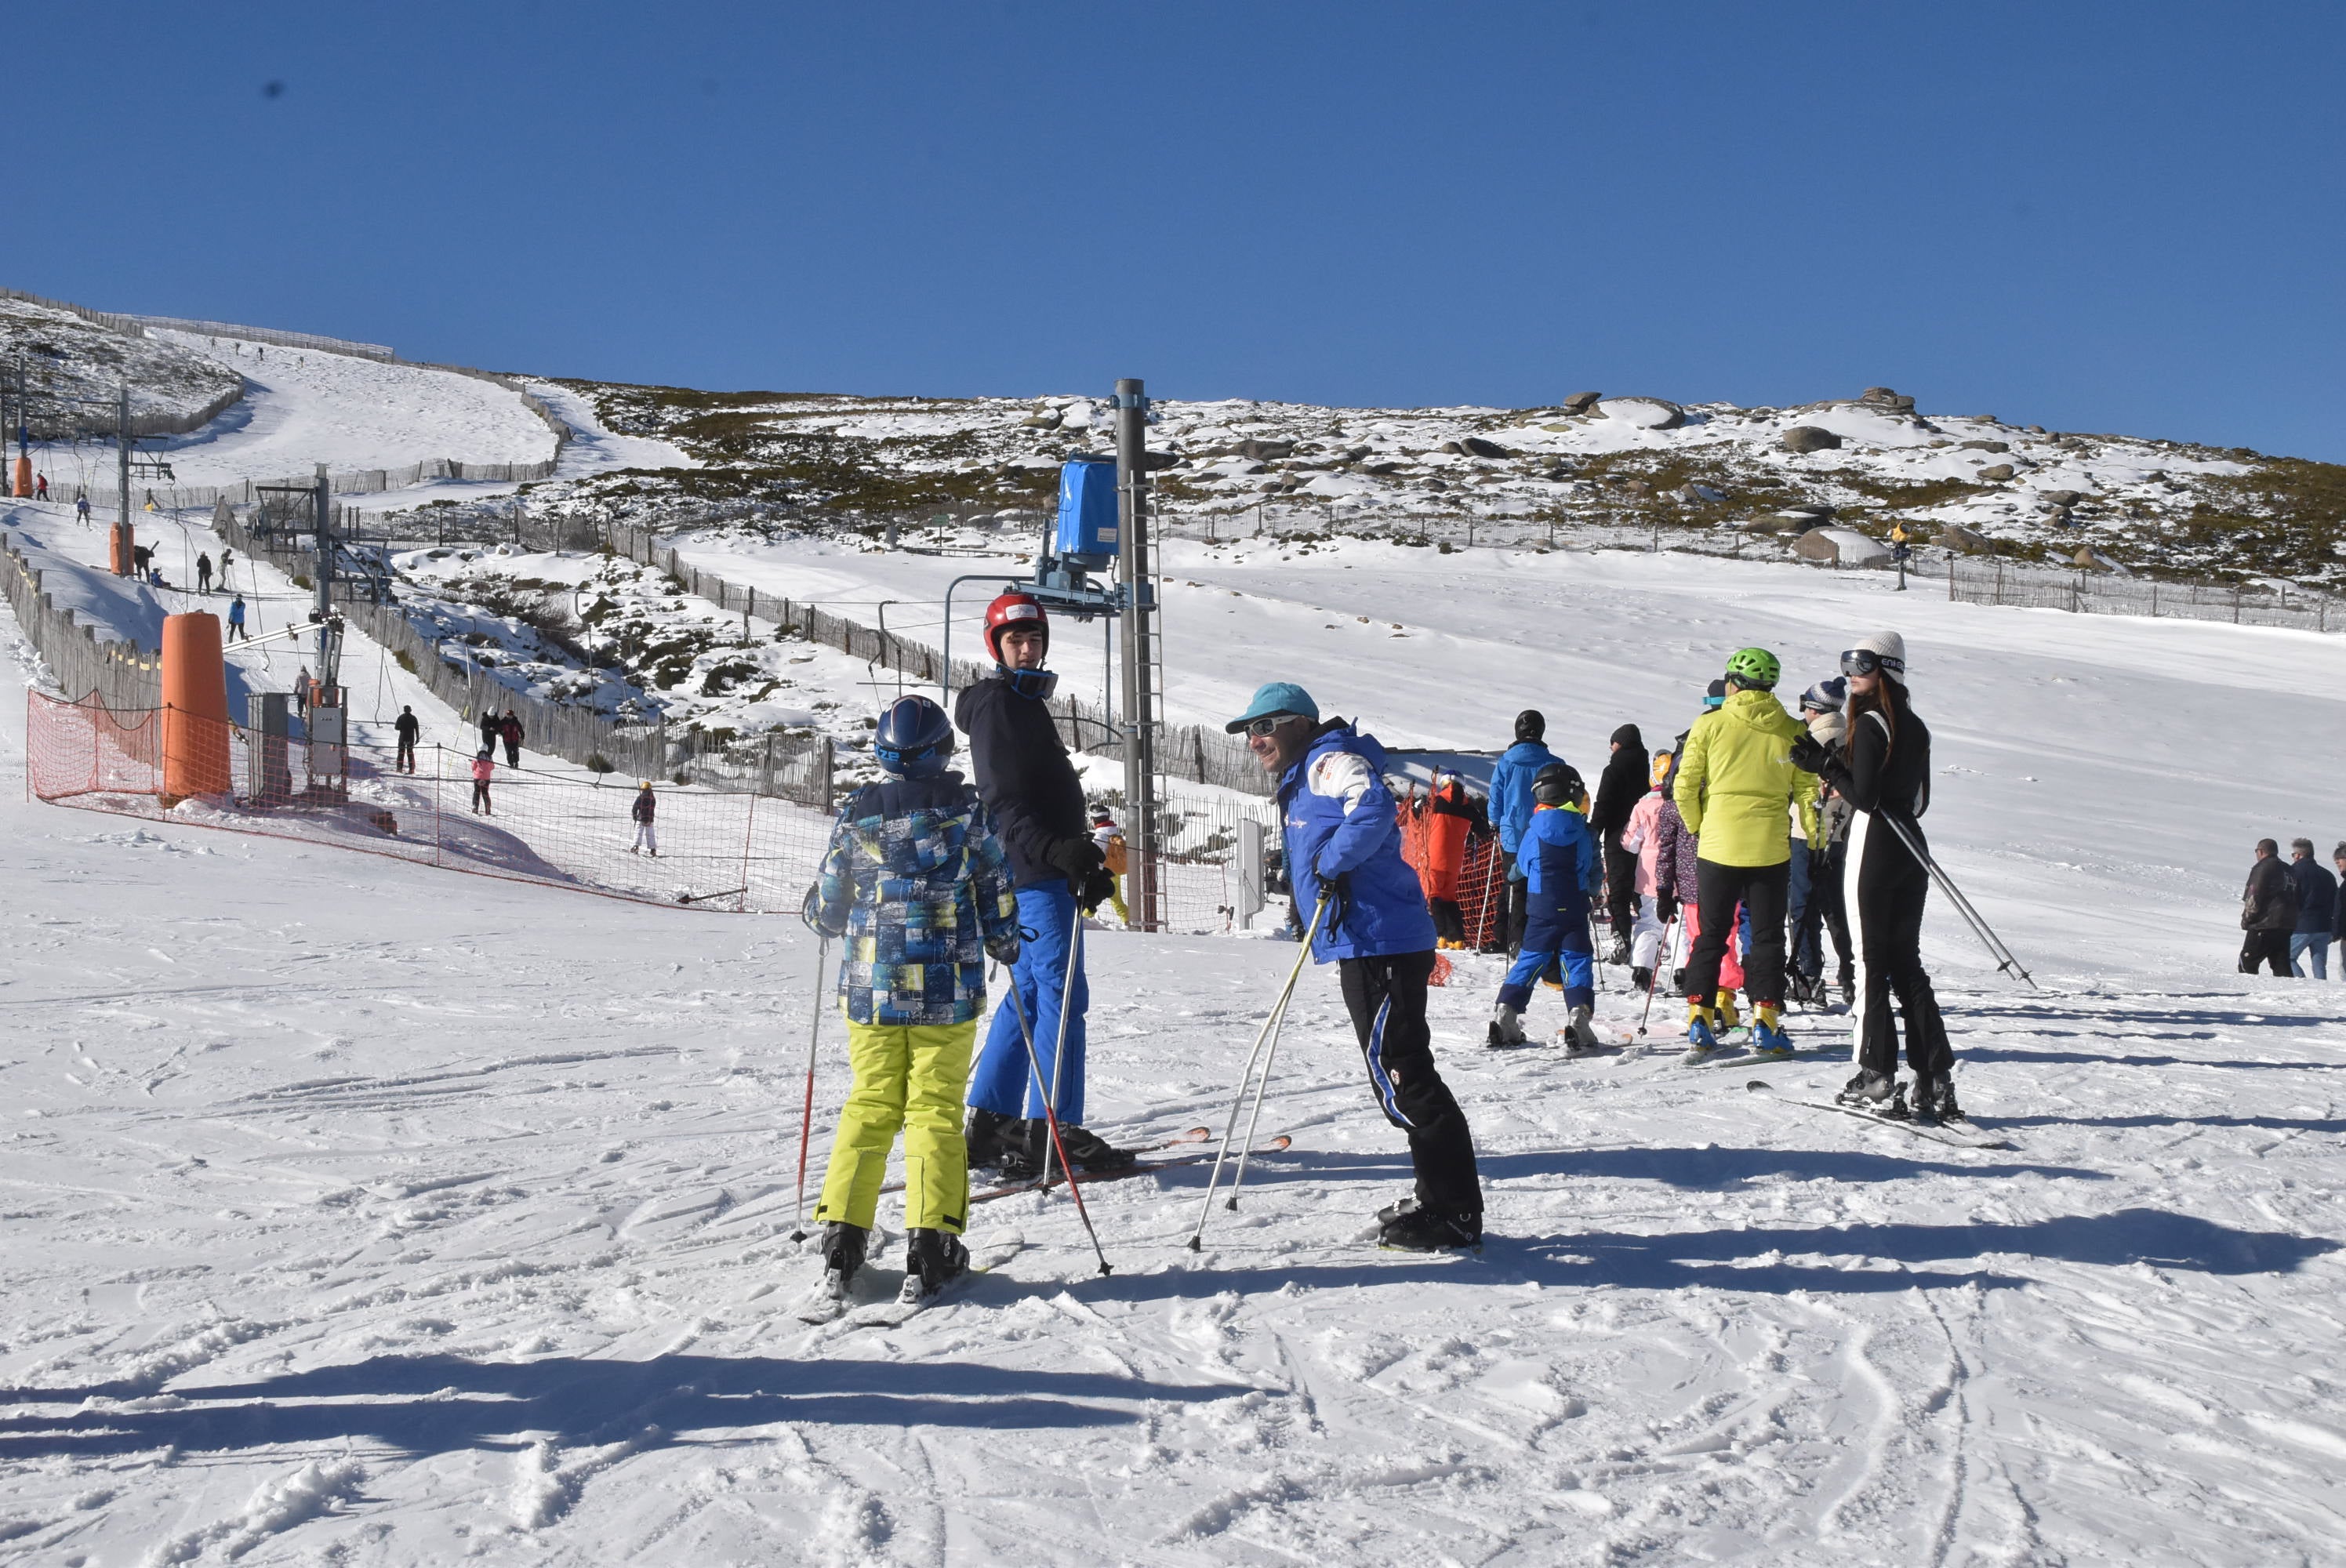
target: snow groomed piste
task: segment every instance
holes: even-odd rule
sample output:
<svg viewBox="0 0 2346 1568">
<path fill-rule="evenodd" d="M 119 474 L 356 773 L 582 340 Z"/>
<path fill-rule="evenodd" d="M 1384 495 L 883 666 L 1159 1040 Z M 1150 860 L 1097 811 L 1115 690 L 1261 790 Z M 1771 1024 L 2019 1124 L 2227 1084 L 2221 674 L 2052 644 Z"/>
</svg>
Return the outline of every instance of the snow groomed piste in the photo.
<svg viewBox="0 0 2346 1568">
<path fill-rule="evenodd" d="M 1232 714 L 1267 666 L 1393 743 L 1488 748 L 1528 702 L 1591 778 L 1616 722 L 1675 734 L 1728 649 L 1763 642 L 1811 679 L 1864 629 L 1902 624 L 1937 744 L 1931 845 L 2045 988 L 2018 986 L 1934 899 L 1924 940 L 1978 1128 L 2014 1147 L 1952 1146 L 1824 1109 L 1849 1067 L 1821 1047 L 1844 1020 L 1789 1013 L 1802 1055 L 1732 1073 L 1678 1069 L 1674 1049 L 1488 1052 L 1479 1043 L 1504 961 L 1462 952 L 1430 1003 L 1438 1057 L 1476 1135 L 1490 1227 L 1480 1255 L 1416 1258 L 1363 1245 L 1362 1225 L 1407 1185 L 1402 1142 L 1363 1103 L 1359 1050 L 1325 971 L 1299 979 L 1261 1118 L 1292 1145 L 1263 1159 L 1189 1254 L 1207 1171 L 1189 1165 L 1086 1190 L 1115 1274 L 1103 1278 L 1063 1193 L 1010 1192 L 984 1205 L 993 1268 L 917 1315 L 797 1323 L 817 1261 L 788 1238 L 813 938 L 792 918 L 721 923 L 271 840 L 8 802 L 16 896 L 0 996 L 10 1020 L 6 1290 L 0 1292 L 0 1530 L 32 1560 L 668 1561 L 2317 1561 L 2338 1527 L 2341 1428 L 2323 1369 L 2340 1333 L 2341 1015 L 2329 990 L 2231 974 L 2233 896 L 2254 837 L 2320 830 L 2328 761 L 2270 736 L 2332 733 L 2346 658 L 2307 633 L 2105 620 L 1889 597 L 1886 582 L 1693 558 L 1413 554 L 1362 542 L 1303 556 L 1270 540 L 1176 549 L 1175 718 Z M 1092 1123 L 1136 1143 L 1226 1117 L 1243 1057 L 1297 955 L 1281 942 L 1090 933 Z M 743 562 L 921 594 L 938 565 L 801 540 Z M 463 720 L 362 647 L 352 673 L 455 741 Z M 817 1059 L 815 1149 L 847 1084 L 834 1024 Z M 1597 1020 L 1633 1034 L 1640 1003 L 1609 970 Z M 577 831 L 623 854 L 625 789 Z M 1357 615 L 1415 635 L 1373 646 Z M 26 764 L 10 702 L 0 750 Z"/>
</svg>

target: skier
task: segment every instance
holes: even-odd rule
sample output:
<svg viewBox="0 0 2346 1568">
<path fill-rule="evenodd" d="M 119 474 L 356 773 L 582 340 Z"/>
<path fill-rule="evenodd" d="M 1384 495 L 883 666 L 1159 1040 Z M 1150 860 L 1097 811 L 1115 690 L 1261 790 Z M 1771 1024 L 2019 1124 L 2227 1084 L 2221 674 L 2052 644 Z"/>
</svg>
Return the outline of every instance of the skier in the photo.
<svg viewBox="0 0 2346 1568">
<path fill-rule="evenodd" d="M 651 780 L 641 780 L 638 794 L 631 803 L 630 815 L 636 826 L 631 853 L 648 853 L 657 859 L 658 853 L 655 823 L 657 802 Z"/>
<path fill-rule="evenodd" d="M 1620 844 L 1620 835 L 1649 787 L 1649 759 L 1637 726 L 1626 723 L 1612 732 L 1608 759 L 1601 775 L 1587 821 L 1602 847 L 1606 881 L 1606 911 L 1613 939 L 1606 961 L 1617 964 L 1629 962 L 1629 944 L 1636 905 L 1637 857 Z"/>
<path fill-rule="evenodd" d="M 525 738 L 524 728 L 514 708 L 509 706 L 497 725 L 497 733 L 505 747 L 507 767 L 518 767 L 521 745 Z"/>
<path fill-rule="evenodd" d="M 1092 816 L 1092 839 L 1103 856 L 1103 869 L 1110 880 L 1107 896 L 1120 923 L 1129 925 L 1129 912 L 1122 891 L 1122 881 L 1128 869 L 1128 850 L 1124 837 L 1109 813 L 1102 809 Z"/>
<path fill-rule="evenodd" d="M 1843 880 L 1844 901 L 1856 914 L 1859 987 L 1852 1033 L 1858 1070 L 1838 1096 L 1847 1104 L 1881 1106 L 1888 1115 L 1907 1115 L 1895 1077 L 1898 1038 L 1890 1003 L 1894 992 L 1902 1017 L 1907 1059 L 1914 1074 L 1912 1115 L 1926 1122 L 1964 1119 L 1952 1085 L 1953 1059 L 1945 1027 L 1918 948 L 1929 879 L 1928 869 L 1884 819 L 1895 820 L 1926 853 L 1919 819 L 1928 808 L 1931 738 L 1928 727 L 1910 706 L 1903 636 L 1887 630 L 1868 636 L 1841 657 L 1849 693 L 1848 728 L 1838 753 L 1829 753 L 1810 738 L 1800 748 L 1802 762 L 1820 766 L 1853 809 Z"/>
<path fill-rule="evenodd" d="M 311 700 L 312 676 L 304 663 L 299 668 L 292 683 L 292 693 L 298 716 L 305 718 Z"/>
<path fill-rule="evenodd" d="M 208 596 L 211 590 L 213 565 L 209 555 L 199 553 L 196 565 L 196 569 L 199 590 L 203 594 Z"/>
<path fill-rule="evenodd" d="M 241 596 L 233 596 L 229 611 L 228 624 L 230 641 L 247 640 L 245 603 Z"/>
<path fill-rule="evenodd" d="M 88 524 L 91 519 L 91 509 L 89 502 L 86 494 L 77 495 L 75 504 L 76 518 L 79 523 L 85 525 Z"/>
<path fill-rule="evenodd" d="M 416 747 L 420 733 L 420 723 L 410 706 L 404 706 L 394 724 L 397 744 L 395 769 L 411 774 L 416 771 Z"/>
<path fill-rule="evenodd" d="M 500 738 L 502 718 L 491 708 L 484 707 L 477 722 L 481 747 L 494 751 Z"/>
<path fill-rule="evenodd" d="M 1520 842 L 1519 862 L 1525 870 L 1528 897 L 1528 916 L 1522 948 L 1502 985 L 1487 1035 L 1493 1047 L 1525 1044 L 1521 1018 L 1537 982 L 1553 964 L 1562 967 L 1571 1049 L 1585 1053 L 1598 1045 L 1592 1023 L 1594 998 L 1594 949 L 1589 929 L 1591 899 L 1606 885 L 1602 857 L 1584 815 L 1588 799 L 1583 779 L 1569 765 L 1559 763 L 1542 769 L 1534 779 L 1535 814 Z"/>
<path fill-rule="evenodd" d="M 968 1254 L 960 1239 L 968 1210 L 968 1163 L 958 1105 L 986 994 L 984 959 L 1015 965 L 1020 957 L 1019 910 L 1005 853 L 979 791 L 948 769 L 955 739 L 944 710 L 926 697 L 904 697 L 882 712 L 872 749 L 887 778 L 858 790 L 842 805 L 803 916 L 823 936 L 847 938 L 838 986 L 849 1030 L 853 1082 L 842 1107 L 815 1218 L 824 1225 L 822 1296 L 842 1303 L 863 1258 L 890 1152 L 901 1127 L 905 1138 L 906 1302 L 923 1300 L 966 1270 Z"/>
<path fill-rule="evenodd" d="M 230 572 L 232 565 L 233 550 L 223 546 L 219 565 L 219 578 L 224 587 L 229 585 Z"/>
<path fill-rule="evenodd" d="M 1058 677 L 1044 668 L 1049 644 L 1049 623 L 1043 606 L 1030 595 L 1008 591 L 991 602 L 983 637 L 997 666 L 994 676 L 964 687 L 956 701 L 954 721 L 969 737 L 974 779 L 1008 858 L 1024 938 L 1013 979 L 1040 1065 L 1038 1082 L 1014 1008 L 996 1009 L 969 1087 L 968 1156 L 971 1166 L 997 1166 L 1010 1178 L 1040 1175 L 1050 1134 L 1043 1105 L 1050 1096 L 1066 1156 L 1081 1172 L 1128 1168 L 1135 1156 L 1084 1128 L 1088 987 L 1083 966 L 1078 906 L 1105 901 L 1110 890 L 1103 850 L 1090 837 L 1082 786 L 1046 704 Z"/>
<path fill-rule="evenodd" d="M 1830 935 L 1837 960 L 1836 983 L 1844 1010 L 1854 1008 L 1853 952 L 1842 890 L 1851 809 L 1838 789 L 1821 781 L 1817 821 L 1825 841 L 1807 844 L 1810 864 L 1806 901 L 1791 921 L 1789 993 L 1807 1006 L 1826 1007 L 1829 995 L 1823 978 L 1823 940 Z M 1846 732 L 1846 719 L 1840 711 L 1817 714 L 1809 720 L 1810 735 L 1830 751 L 1839 747 Z M 1827 685 L 1845 692 L 1845 683 L 1838 677 Z"/>
<path fill-rule="evenodd" d="M 1507 891 L 1503 931 L 1510 957 L 1520 948 L 1526 911 L 1527 885 L 1515 860 L 1521 833 L 1529 823 L 1534 807 L 1530 784 L 1540 769 L 1563 761 L 1544 745 L 1545 720 L 1541 711 L 1527 708 L 1517 715 L 1514 728 L 1515 742 L 1494 765 L 1489 801 L 1489 817 L 1499 837 Z"/>
<path fill-rule="evenodd" d="M 144 545 L 134 545 L 132 551 L 134 575 L 137 579 L 143 581 L 148 579 L 153 552 L 150 546 Z"/>
<path fill-rule="evenodd" d="M 495 766 L 493 751 L 484 746 L 477 754 L 472 765 L 473 789 L 472 809 L 474 814 L 494 815 L 491 799 L 491 785 Z"/>
<path fill-rule="evenodd" d="M 2292 840 L 2292 862 L 2288 870 L 2298 898 L 2298 916 L 2289 942 L 2292 968 L 2297 976 L 2326 980 L 2328 950 L 2340 886 L 2331 873 L 2320 866 L 2310 840 L 2300 838 Z"/>
<path fill-rule="evenodd" d="M 1686 959 L 1699 932 L 1698 871 L 1698 840 L 1687 827 L 1672 793 L 1678 770 L 1675 757 L 1662 784 L 1663 803 L 1656 817 L 1656 876 L 1658 913 L 1666 924 L 1675 916 L 1681 925 L 1675 953 L 1661 954 L 1656 969 L 1665 962 L 1674 963 L 1669 987 L 1682 993 L 1687 988 Z M 1731 1022 L 1734 994 L 1745 983 L 1740 955 L 1730 942 L 1722 957 L 1716 1003 Z"/>
<path fill-rule="evenodd" d="M 1438 948 L 1464 951 L 1466 932 L 1458 896 L 1468 834 L 1484 820 L 1480 804 L 1468 793 L 1455 772 L 1437 769 L 1427 796 L 1416 808 L 1425 820 L 1423 860 L 1420 879 L 1436 930 Z"/>
<path fill-rule="evenodd" d="M 1382 777 L 1382 746 L 1338 718 L 1321 722 L 1317 705 L 1300 687 L 1279 681 L 1260 687 L 1244 713 L 1229 723 L 1275 781 L 1296 908 L 1317 911 L 1327 897 L 1311 951 L 1320 962 L 1338 962 L 1342 993 L 1382 1110 L 1407 1135 L 1416 1178 L 1413 1195 L 1379 1213 L 1381 1246 L 1419 1251 L 1481 1246 L 1483 1201 L 1470 1129 L 1434 1062 L 1426 1016 L 1427 986 L 1435 961 L 1433 931 L 1418 881 L 1401 857 L 1397 809 Z"/>
<path fill-rule="evenodd" d="M 1674 753 L 1663 748 L 1654 753 L 1648 769 L 1649 790 L 1635 806 L 1619 838 L 1620 847 L 1633 857 L 1633 891 L 1637 901 L 1633 927 L 1630 956 L 1632 990 L 1650 990 L 1662 957 L 1660 950 L 1671 913 L 1662 908 L 1658 874 L 1660 813 L 1668 803 L 1666 782 L 1670 774 Z"/>
<path fill-rule="evenodd" d="M 1788 809 L 1797 804 L 1810 838 L 1816 833 L 1817 777 L 1792 763 L 1790 745 L 1809 736 L 1772 695 L 1781 664 L 1769 650 L 1747 647 L 1729 657 L 1724 678 L 1729 693 L 1720 708 L 1696 721 L 1679 762 L 1673 793 L 1687 829 L 1698 837 L 1694 947 L 1687 967 L 1688 1036 L 1690 1050 L 1701 1054 L 1716 1047 L 1714 995 L 1728 947 L 1736 934 L 1738 904 L 1749 914 L 1750 943 L 1743 963 L 1746 991 L 1755 1007 L 1751 1047 L 1756 1054 L 1788 1054 L 1792 1047 L 1780 1024 L 1790 850 Z"/>
<path fill-rule="evenodd" d="M 46 503 L 49 498 L 49 482 L 46 473 L 42 473 L 36 475 L 36 498 Z"/>
</svg>

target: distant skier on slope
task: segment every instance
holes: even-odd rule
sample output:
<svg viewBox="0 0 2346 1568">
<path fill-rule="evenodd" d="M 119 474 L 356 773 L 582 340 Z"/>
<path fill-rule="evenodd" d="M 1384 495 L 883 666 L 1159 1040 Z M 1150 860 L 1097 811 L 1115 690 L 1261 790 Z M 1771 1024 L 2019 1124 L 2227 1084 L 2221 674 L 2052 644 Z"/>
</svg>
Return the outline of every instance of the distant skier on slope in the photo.
<svg viewBox="0 0 2346 1568">
<path fill-rule="evenodd" d="M 1525 709 L 1514 720 L 1515 743 L 1494 764 L 1488 806 L 1491 823 L 1498 835 L 1506 881 L 1506 896 L 1502 932 L 1510 956 L 1520 947 L 1526 911 L 1527 888 L 1515 859 L 1520 836 L 1533 815 L 1532 780 L 1540 769 L 1563 761 L 1544 745 L 1545 719 L 1537 709 Z"/>
<path fill-rule="evenodd" d="M 1859 996 L 1852 1033 L 1858 1069 L 1838 1097 L 1848 1104 L 1884 1107 L 1886 1115 L 1902 1114 L 1895 1077 L 1898 1040 L 1890 1002 L 1894 992 L 1903 1023 L 1907 1060 L 1915 1075 L 1911 1113 L 1926 1123 L 1964 1118 L 1952 1084 L 1953 1059 L 1945 1025 L 1918 949 L 1930 872 L 1889 822 L 1895 820 L 1925 853 L 1920 819 L 1928 808 L 1931 734 L 1908 700 L 1906 649 L 1900 633 L 1870 634 L 1841 657 L 1849 693 L 1848 728 L 1839 752 L 1829 754 L 1810 738 L 1800 748 L 1801 760 L 1820 766 L 1853 809 L 1843 881 L 1845 902 L 1857 913 Z"/>
<path fill-rule="evenodd" d="M 1685 984 L 1689 1049 L 1703 1053 L 1716 1047 L 1714 993 L 1726 952 L 1735 935 L 1739 903 L 1750 916 L 1750 946 L 1744 962 L 1746 990 L 1755 1006 L 1751 1048 L 1760 1054 L 1787 1054 L 1792 1048 L 1780 1025 L 1790 854 L 1788 806 L 1798 805 L 1811 838 L 1815 835 L 1816 776 L 1790 760 L 1791 742 L 1809 739 L 1805 728 L 1785 712 L 1772 693 L 1781 665 L 1769 650 L 1747 647 L 1729 657 L 1724 678 L 1729 693 L 1720 708 L 1697 720 L 1679 764 L 1673 794 L 1688 829 L 1700 837 L 1697 891 L 1698 923 Z"/>
<path fill-rule="evenodd" d="M 1619 965 L 1630 962 L 1629 945 L 1637 904 L 1635 854 L 1621 846 L 1620 836 L 1631 814 L 1649 789 L 1648 756 L 1637 725 L 1624 723 L 1610 737 L 1610 752 L 1599 780 L 1587 820 L 1602 848 L 1606 881 L 1606 912 L 1612 937 L 1607 961 Z"/>
<path fill-rule="evenodd" d="M 985 958 L 1014 965 L 1020 956 L 1019 911 L 1005 852 L 978 790 L 948 769 L 955 739 L 944 710 L 924 697 L 900 697 L 882 713 L 872 747 L 888 778 L 855 791 L 839 809 L 817 883 L 807 894 L 802 914 L 811 929 L 846 942 L 838 990 L 848 1024 L 853 1081 L 842 1110 L 815 1218 L 824 1224 L 822 1294 L 842 1303 L 864 1257 L 891 1150 L 901 1127 L 904 1136 L 907 1298 L 933 1294 L 967 1269 L 968 1253 L 961 1239 L 968 1210 L 968 1162 L 959 1108 L 979 1017 L 986 1008 Z"/>
<path fill-rule="evenodd" d="M 635 827 L 631 853 L 648 853 L 655 858 L 658 855 L 656 824 L 658 803 L 651 780 L 639 781 L 639 789 L 630 805 L 630 816 Z"/>
<path fill-rule="evenodd" d="M 1481 1246 L 1483 1199 L 1470 1129 L 1434 1061 L 1426 1013 L 1428 983 L 1435 962 L 1433 929 L 1417 878 L 1402 858 L 1396 806 L 1382 777 L 1382 746 L 1339 718 L 1321 721 L 1317 704 L 1300 686 L 1280 682 L 1263 685 L 1227 731 L 1246 736 L 1248 748 L 1276 783 L 1290 876 L 1298 910 L 1317 911 L 1324 892 L 1328 901 L 1311 949 L 1320 962 L 1337 962 L 1344 998 L 1381 1109 L 1407 1135 L 1416 1178 L 1413 1196 L 1379 1213 L 1381 1246 L 1419 1251 Z"/>
<path fill-rule="evenodd" d="M 1582 779 L 1569 765 L 1559 763 L 1542 769 L 1534 780 L 1535 813 L 1520 841 L 1518 862 L 1525 872 L 1528 912 L 1522 947 L 1500 989 L 1487 1039 L 1494 1047 L 1526 1044 L 1521 1020 L 1535 984 L 1552 965 L 1562 967 L 1570 1044 L 1577 1051 L 1593 1050 L 1598 1044 L 1593 1028 L 1594 950 L 1589 926 L 1592 900 L 1606 886 L 1602 857 L 1583 814 L 1589 799 Z"/>
<path fill-rule="evenodd" d="M 394 724 L 396 739 L 395 769 L 411 774 L 416 771 L 416 748 L 420 734 L 420 723 L 411 706 L 403 706 Z"/>
</svg>

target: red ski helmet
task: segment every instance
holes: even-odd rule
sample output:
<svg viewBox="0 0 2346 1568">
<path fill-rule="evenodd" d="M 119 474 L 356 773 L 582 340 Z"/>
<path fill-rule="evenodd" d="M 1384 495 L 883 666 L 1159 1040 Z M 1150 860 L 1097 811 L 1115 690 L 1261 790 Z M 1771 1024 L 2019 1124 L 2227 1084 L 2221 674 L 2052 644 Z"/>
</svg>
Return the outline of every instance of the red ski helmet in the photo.
<svg viewBox="0 0 2346 1568">
<path fill-rule="evenodd" d="M 997 664 L 1005 663 L 998 648 L 998 636 L 1005 628 L 1030 625 L 1043 631 L 1046 654 L 1048 647 L 1049 627 L 1047 616 L 1042 604 L 1030 594 L 1009 590 L 999 596 L 989 605 L 985 616 L 983 640 L 989 653 Z"/>
</svg>

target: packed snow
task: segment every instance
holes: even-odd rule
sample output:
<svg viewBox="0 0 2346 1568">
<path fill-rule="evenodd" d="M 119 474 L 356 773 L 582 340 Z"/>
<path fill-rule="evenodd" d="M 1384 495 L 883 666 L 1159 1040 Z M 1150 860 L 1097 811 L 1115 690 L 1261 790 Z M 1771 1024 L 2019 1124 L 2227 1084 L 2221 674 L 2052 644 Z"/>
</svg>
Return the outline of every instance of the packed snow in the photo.
<svg viewBox="0 0 2346 1568">
<path fill-rule="evenodd" d="M 14 1027 L 0 1137 L 0 1541 L 26 1563 L 2259 1563 L 2331 1562 L 2346 1509 L 2340 1380 L 2346 1013 L 2331 986 L 2234 974 L 2236 894 L 2257 837 L 2330 840 L 2346 644 L 2307 633 L 1955 605 L 1866 574 L 1629 551 L 1464 551 L 1265 538 L 1167 549 L 1168 716 L 1218 721 L 1261 679 L 1290 677 L 1391 743 L 1490 748 L 1528 705 L 1585 772 L 1623 720 L 1667 742 L 1733 647 L 1770 646 L 1802 686 L 1867 629 L 1902 629 L 1937 745 L 1933 844 L 2042 987 L 2003 977 L 1935 895 L 1924 942 L 1954 1033 L 1962 1100 L 2010 1149 L 1973 1151 L 1780 1101 L 1839 1084 L 1832 1055 L 1688 1069 L 1664 1042 L 1587 1059 L 1481 1046 L 1498 961 L 1465 953 L 1433 1003 L 1439 1056 L 1474 1127 L 1490 1207 L 1480 1256 L 1387 1255 L 1360 1239 L 1372 1212 L 1406 1189 L 1404 1145 L 1374 1111 L 1331 973 L 1304 973 L 1263 1118 L 1294 1145 L 1261 1158 L 1192 1255 L 1203 1167 L 1096 1186 L 1088 1200 L 1116 1272 L 1100 1278 L 1070 1205 L 1026 1194 L 982 1206 L 973 1233 L 1025 1244 L 964 1295 L 895 1329 L 806 1328 L 790 1312 L 819 1268 L 792 1240 L 801 1050 L 820 1028 L 815 1167 L 847 1075 L 836 1013 L 813 1008 L 815 942 L 798 921 L 649 908 L 191 826 L 0 799 L 12 888 L 0 997 Z M 1242 1057 L 1296 951 L 1272 940 L 1093 934 L 1092 1125 L 1120 1138 L 1221 1125 Z M 1016 568 L 1009 554 L 971 560 L 709 531 L 686 558 L 802 600 L 890 602 L 935 625 L 948 576 Z M 361 638 L 349 682 L 373 720 L 413 701 L 430 732 L 461 723 Z M 1 611 L 0 769 L 21 768 L 32 656 Z M 96 544 L 52 508 L 17 511 L 54 557 L 95 560 Z M 1065 627 L 1054 653 L 1078 687 L 1102 675 L 1097 633 Z M 1634 1032 L 1639 1005 L 1610 970 L 1599 1022 Z M 248 581 L 272 616 L 298 612 L 265 567 Z M 980 588 L 956 599 L 955 650 L 974 636 Z M 552 557 L 509 563 L 548 583 L 585 577 Z M 1795 1013 L 1796 1038 L 1831 1041 L 1843 1020 Z M 1543 1035 L 1562 1019 L 1544 992 L 1528 1021 Z M 92 616 L 146 611 L 93 589 Z"/>
</svg>

